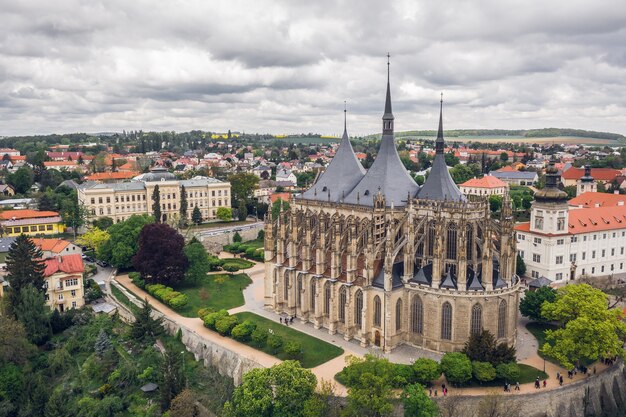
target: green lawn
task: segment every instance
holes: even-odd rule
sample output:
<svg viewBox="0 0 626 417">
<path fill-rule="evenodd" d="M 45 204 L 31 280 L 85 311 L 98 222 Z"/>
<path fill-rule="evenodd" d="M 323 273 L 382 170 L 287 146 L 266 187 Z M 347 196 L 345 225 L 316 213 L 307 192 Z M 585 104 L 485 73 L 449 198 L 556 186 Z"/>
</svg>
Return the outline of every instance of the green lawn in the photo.
<svg viewBox="0 0 626 417">
<path fill-rule="evenodd" d="M 211 275 L 207 275 L 201 283 L 193 286 L 182 286 L 174 289 L 188 296 L 188 304 L 176 311 L 180 314 L 186 317 L 197 317 L 197 311 L 202 308 L 211 308 L 215 310 L 236 308 L 244 304 L 243 290 L 253 281 L 245 274 L 215 274 Z M 220 284 L 215 282 L 216 277 L 224 277 L 225 281 Z"/>
<path fill-rule="evenodd" d="M 236 266 L 240 269 L 246 269 L 250 268 L 255 265 L 254 264 L 254 263 L 248 260 L 239 258 L 227 258 L 223 259 L 224 263 L 222 267 L 222 268 L 226 269 L 227 265 L 232 265 Z"/>
<path fill-rule="evenodd" d="M 260 328 L 272 329 L 275 334 L 281 336 L 284 342 L 293 341 L 299 342 L 302 346 L 303 352 L 300 361 L 303 367 L 308 368 L 312 368 L 343 354 L 344 350 L 341 348 L 296 330 L 292 328 L 250 312 L 243 312 L 235 314 L 240 323 L 246 320 L 250 320 L 256 324 Z M 282 352 L 276 355 L 272 355 L 282 360 L 289 358 Z M 268 348 L 264 347 L 259 349 L 269 354 L 272 354 Z M 253 342 L 245 342 L 250 346 L 258 349 Z M 336 337 L 342 337 L 340 334 Z"/>
<path fill-rule="evenodd" d="M 139 310 L 137 306 L 133 304 L 125 294 L 115 285 L 111 284 L 110 286 L 112 294 L 119 302 L 123 304 L 130 309 L 133 314 L 136 314 Z"/>
<path fill-rule="evenodd" d="M 560 363 L 555 359 L 547 355 L 544 355 L 540 350 L 542 346 L 546 343 L 545 330 L 554 330 L 558 328 L 556 325 L 548 323 L 531 322 L 526 325 L 527 330 L 537 339 L 538 343 L 538 355 L 542 358 L 555 364 L 560 366 Z"/>
</svg>

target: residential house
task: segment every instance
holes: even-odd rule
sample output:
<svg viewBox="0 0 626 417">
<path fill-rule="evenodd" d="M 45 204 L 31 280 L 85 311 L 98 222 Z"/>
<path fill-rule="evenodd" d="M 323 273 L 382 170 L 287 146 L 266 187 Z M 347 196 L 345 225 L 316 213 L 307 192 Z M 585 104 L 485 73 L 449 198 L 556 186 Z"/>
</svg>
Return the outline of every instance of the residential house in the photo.
<svg viewBox="0 0 626 417">
<path fill-rule="evenodd" d="M 511 170 L 503 171 L 498 170 L 492 171 L 489 175 L 493 176 L 510 185 L 508 186 L 515 185 L 531 186 L 538 181 L 538 176 L 536 172 L 532 171 L 509 171 Z"/>
<path fill-rule="evenodd" d="M 61 256 L 55 256 L 45 259 L 45 268 L 44 272 L 46 293 L 45 296 L 46 303 L 51 309 L 55 309 L 61 312 L 69 309 L 80 308 L 85 304 L 84 297 L 83 279 L 84 265 L 80 254 L 72 254 Z"/>
<path fill-rule="evenodd" d="M 296 176 L 291 170 L 283 168 L 284 169 L 277 169 L 276 174 L 276 181 L 282 181 L 291 182 L 293 186 L 297 186 L 297 178 Z"/>
<path fill-rule="evenodd" d="M 494 176 L 488 175 L 481 178 L 474 178 L 467 181 L 460 185 L 460 191 L 466 195 L 488 196 L 495 195 L 504 196 L 509 188 L 507 183 Z"/>
</svg>

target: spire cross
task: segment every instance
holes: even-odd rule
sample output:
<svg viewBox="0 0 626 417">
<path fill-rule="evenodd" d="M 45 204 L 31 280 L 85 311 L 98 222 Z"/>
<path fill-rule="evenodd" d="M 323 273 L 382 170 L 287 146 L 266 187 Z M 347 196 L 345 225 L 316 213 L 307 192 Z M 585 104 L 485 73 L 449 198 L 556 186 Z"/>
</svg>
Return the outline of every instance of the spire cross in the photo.
<svg viewBox="0 0 626 417">
<path fill-rule="evenodd" d="M 390 65 L 390 55 L 388 51 L 387 55 L 388 61 L 387 63 L 388 67 L 388 79 L 389 81 Z"/>
<path fill-rule="evenodd" d="M 440 103 L 444 102 L 443 101 L 443 92 L 440 93 L 441 95 Z"/>
<path fill-rule="evenodd" d="M 344 100 L 344 130 L 347 131 L 347 115 L 346 100 Z"/>
</svg>

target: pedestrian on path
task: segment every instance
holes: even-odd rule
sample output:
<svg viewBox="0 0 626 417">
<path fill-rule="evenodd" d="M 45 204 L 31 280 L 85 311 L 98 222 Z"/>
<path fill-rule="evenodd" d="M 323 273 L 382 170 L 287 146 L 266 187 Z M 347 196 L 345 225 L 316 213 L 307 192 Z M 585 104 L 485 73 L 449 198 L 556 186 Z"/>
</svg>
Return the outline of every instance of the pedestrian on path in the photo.
<svg viewBox="0 0 626 417">
<path fill-rule="evenodd" d="M 547 382 L 544 378 L 543 383 L 543 388 L 546 388 L 547 386 Z"/>
<path fill-rule="evenodd" d="M 282 321 L 282 317 L 279 317 L 280 322 L 282 325 L 283 319 Z"/>
<path fill-rule="evenodd" d="M 432 387 L 430 387 L 429 390 L 429 396 L 432 397 L 433 393 Z"/>
<path fill-rule="evenodd" d="M 563 384 L 563 376 L 561 375 L 559 379 L 559 385 L 562 386 Z"/>
<path fill-rule="evenodd" d="M 540 388 L 540 384 L 539 377 L 537 377 L 535 381 L 535 388 L 538 389 Z"/>
<path fill-rule="evenodd" d="M 519 382 L 516 382 L 515 389 L 516 391 L 520 391 L 520 386 Z"/>
</svg>

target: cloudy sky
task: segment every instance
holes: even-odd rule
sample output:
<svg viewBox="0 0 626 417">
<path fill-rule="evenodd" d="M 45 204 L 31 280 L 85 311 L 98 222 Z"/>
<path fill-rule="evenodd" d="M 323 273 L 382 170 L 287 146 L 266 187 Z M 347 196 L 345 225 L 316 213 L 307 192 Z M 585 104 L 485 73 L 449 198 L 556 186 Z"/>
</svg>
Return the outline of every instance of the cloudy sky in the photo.
<svg viewBox="0 0 626 417">
<path fill-rule="evenodd" d="M 364 134 L 380 131 L 386 75 L 386 52 L 391 53 L 391 81 L 396 130 L 436 129 L 439 92 L 444 91 L 446 128 L 514 128 L 569 127 L 626 133 L 626 9 L 622 1 L 588 0 L 462 0 L 376 1 L 184 0 L 28 1 L 0 0 L 0 135 L 133 130 L 237 130 L 249 132 L 338 134 L 342 131 L 343 103 L 347 99 L 350 134 Z"/>
</svg>

